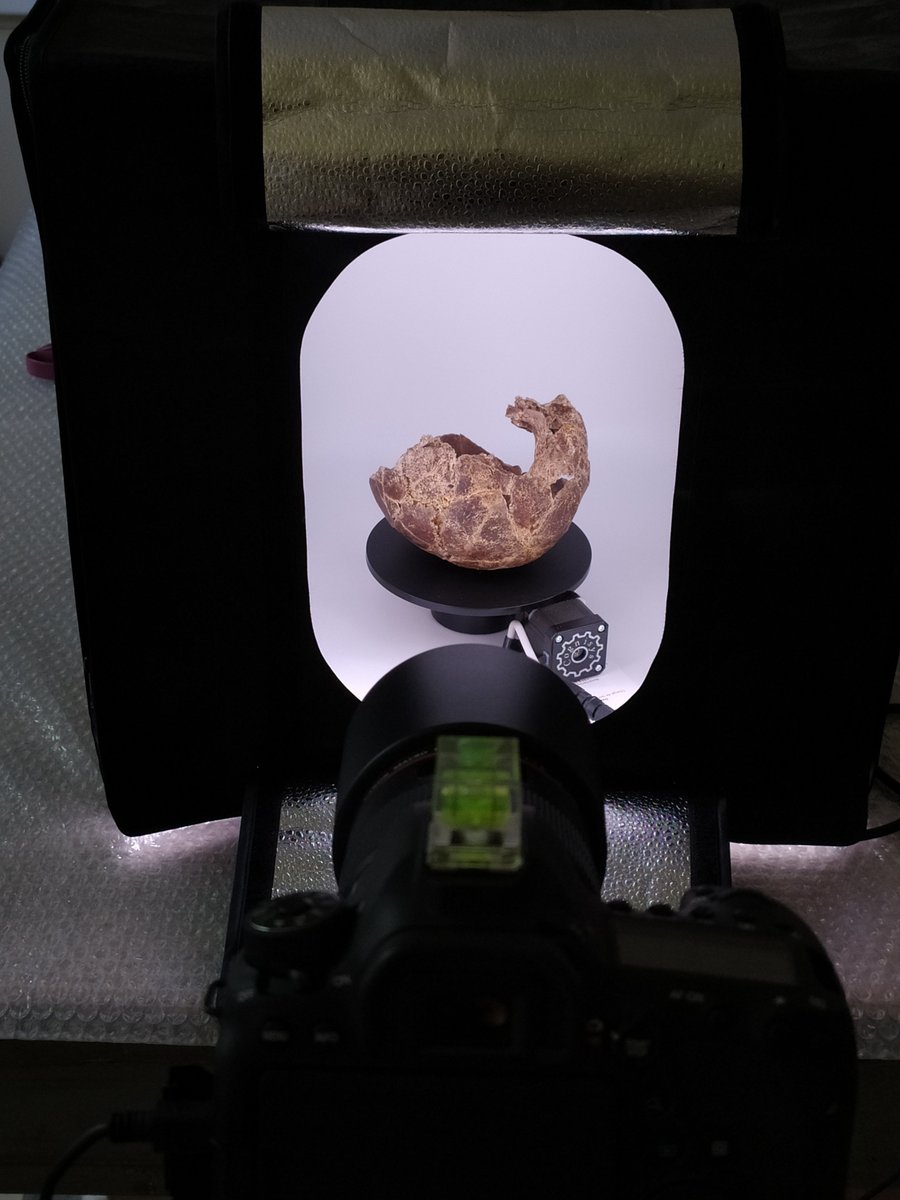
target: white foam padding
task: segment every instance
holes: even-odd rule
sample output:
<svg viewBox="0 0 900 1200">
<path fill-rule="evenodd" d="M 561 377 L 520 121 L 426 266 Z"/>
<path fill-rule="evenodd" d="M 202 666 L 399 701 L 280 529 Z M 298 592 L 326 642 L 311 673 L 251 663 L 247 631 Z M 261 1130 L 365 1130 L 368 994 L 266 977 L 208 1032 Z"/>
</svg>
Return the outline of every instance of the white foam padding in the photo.
<svg viewBox="0 0 900 1200">
<path fill-rule="evenodd" d="M 214 1042 L 217 1027 L 203 1011 L 204 990 L 220 971 L 238 830 L 237 819 L 131 839 L 120 834 L 109 814 L 94 753 L 85 697 L 68 548 L 54 385 L 26 374 L 25 354 L 50 340 L 40 244 L 33 215 L 27 216 L 0 268 L 0 861 L 0 1038 L 178 1044 Z"/>
<path fill-rule="evenodd" d="M 29 214 L 0 270 L 0 910 L 0 1038 L 196 1044 L 213 1043 L 217 1028 L 201 1007 L 206 987 L 219 974 L 238 832 L 237 819 L 134 838 L 120 835 L 108 812 L 90 735 L 74 606 L 53 385 L 26 375 L 25 354 L 50 340 L 40 245 L 34 217 Z M 758 888 L 792 907 L 824 941 L 848 994 L 863 1058 L 900 1058 L 900 834 L 847 848 L 733 846 L 734 883 Z M 678 805 L 656 810 L 648 825 L 640 803 L 614 797 L 608 808 L 610 856 L 604 895 L 625 897 L 638 907 L 657 901 L 675 903 L 686 882 L 686 824 Z M 274 891 L 333 886 L 330 856 L 333 793 L 300 788 L 286 795 Z M 873 794 L 872 823 L 890 820 L 897 812 L 887 793 Z M 884 765 L 896 775 L 900 761 L 896 737 Z"/>
<path fill-rule="evenodd" d="M 638 794 L 608 796 L 606 804 L 607 854 L 602 893 L 604 901 L 624 900 L 640 911 L 661 902 L 676 907 L 690 883 L 690 854 L 687 803 L 673 796 L 663 800 Z M 280 896 L 298 890 L 334 890 L 336 885 L 331 858 L 331 837 L 336 799 L 335 789 L 295 788 L 284 794 L 274 872 L 273 893 Z"/>
<path fill-rule="evenodd" d="M 756 888 L 789 906 L 812 928 L 823 944 L 841 980 L 854 1020 L 860 1057 L 870 1059 L 900 1059 L 900 832 L 881 839 L 861 842 L 849 847 L 733 845 L 731 853 L 734 884 Z M 897 818 L 897 805 L 875 789 L 870 806 L 870 825 L 886 823 Z"/>
</svg>

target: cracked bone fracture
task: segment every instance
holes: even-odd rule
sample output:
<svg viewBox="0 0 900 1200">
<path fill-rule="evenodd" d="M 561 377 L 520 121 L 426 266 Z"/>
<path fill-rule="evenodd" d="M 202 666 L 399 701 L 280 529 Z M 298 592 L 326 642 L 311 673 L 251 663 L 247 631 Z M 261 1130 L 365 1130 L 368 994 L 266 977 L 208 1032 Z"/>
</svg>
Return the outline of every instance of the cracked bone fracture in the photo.
<svg viewBox="0 0 900 1200">
<path fill-rule="evenodd" d="M 532 562 L 552 548 L 569 528 L 590 479 L 586 429 L 579 413 L 563 394 L 545 404 L 518 396 L 505 415 L 518 427 L 531 432 L 535 439 L 534 464 L 526 471 L 505 463 L 461 434 L 426 435 L 402 454 L 393 468 L 380 467 L 369 479 L 373 495 L 391 526 L 419 548 L 459 566 L 483 570 L 507 569 Z"/>
</svg>

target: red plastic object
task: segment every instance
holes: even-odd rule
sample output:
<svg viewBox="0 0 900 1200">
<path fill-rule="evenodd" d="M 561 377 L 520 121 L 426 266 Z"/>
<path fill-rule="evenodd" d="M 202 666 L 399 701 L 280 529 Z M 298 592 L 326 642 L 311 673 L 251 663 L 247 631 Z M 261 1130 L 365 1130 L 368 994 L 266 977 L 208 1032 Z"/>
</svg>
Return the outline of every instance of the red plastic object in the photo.
<svg viewBox="0 0 900 1200">
<path fill-rule="evenodd" d="M 55 378 L 54 362 L 52 345 L 49 343 L 39 348 L 26 354 L 26 368 L 29 374 L 38 378 L 51 380 Z"/>
</svg>

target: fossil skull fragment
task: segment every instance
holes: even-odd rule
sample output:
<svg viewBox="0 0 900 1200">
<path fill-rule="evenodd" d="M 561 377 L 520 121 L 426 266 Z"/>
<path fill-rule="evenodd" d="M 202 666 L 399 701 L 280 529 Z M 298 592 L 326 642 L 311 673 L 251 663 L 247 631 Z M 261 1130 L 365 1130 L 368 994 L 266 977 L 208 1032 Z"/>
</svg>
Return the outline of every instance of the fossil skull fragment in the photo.
<svg viewBox="0 0 900 1200">
<path fill-rule="evenodd" d="M 514 425 L 532 433 L 535 440 L 534 462 L 527 471 L 508 465 L 461 434 L 426 435 L 402 454 L 393 468 L 380 467 L 369 479 L 373 495 L 391 526 L 419 548 L 462 567 L 491 570 L 521 566 L 543 556 L 567 532 L 590 479 L 586 429 L 579 413 L 563 394 L 545 404 L 519 396 L 505 413 Z"/>
</svg>

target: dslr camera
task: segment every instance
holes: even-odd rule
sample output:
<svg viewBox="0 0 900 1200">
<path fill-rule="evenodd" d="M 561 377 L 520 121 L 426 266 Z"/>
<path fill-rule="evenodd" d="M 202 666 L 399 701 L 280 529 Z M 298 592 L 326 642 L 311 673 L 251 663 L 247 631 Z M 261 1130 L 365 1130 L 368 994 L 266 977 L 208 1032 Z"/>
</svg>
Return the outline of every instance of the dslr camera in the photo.
<svg viewBox="0 0 900 1200">
<path fill-rule="evenodd" d="M 524 656 L 485 646 L 451 646 L 418 655 L 385 676 L 360 705 L 347 734 L 332 843 L 338 892 L 307 891 L 275 898 L 249 913 L 242 942 L 215 991 L 220 1029 L 208 1131 L 211 1195 L 222 1200 L 285 1200 L 377 1194 L 422 1198 L 592 1195 L 624 1200 L 843 1200 L 852 1122 L 856 1055 L 851 1018 L 836 974 L 816 936 L 785 907 L 752 891 L 711 885 L 692 887 L 676 912 L 660 904 L 643 913 L 601 898 L 606 852 L 602 799 L 588 721 L 563 681 Z"/>
</svg>

